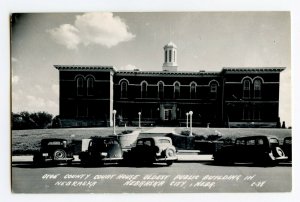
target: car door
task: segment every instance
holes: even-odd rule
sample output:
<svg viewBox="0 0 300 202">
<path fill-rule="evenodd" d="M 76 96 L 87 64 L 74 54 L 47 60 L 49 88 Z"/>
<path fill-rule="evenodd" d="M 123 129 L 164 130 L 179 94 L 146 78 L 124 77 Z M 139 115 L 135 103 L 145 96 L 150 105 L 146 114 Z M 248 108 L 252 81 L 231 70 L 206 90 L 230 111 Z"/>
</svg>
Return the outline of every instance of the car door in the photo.
<svg viewBox="0 0 300 202">
<path fill-rule="evenodd" d="M 251 138 L 246 140 L 246 144 L 244 153 L 245 157 L 245 161 L 253 162 L 255 159 L 255 158 L 257 155 L 256 145 L 255 138 Z"/>
<path fill-rule="evenodd" d="M 152 159 L 153 157 L 153 145 L 154 143 L 152 139 L 150 138 L 144 138 L 146 139 L 142 139 L 138 140 L 134 151 L 135 156 L 138 160 L 143 161 L 147 161 Z"/>
<path fill-rule="evenodd" d="M 233 156 L 235 161 L 244 161 L 245 159 L 245 152 L 246 146 L 245 139 L 237 139 L 235 143 L 234 149 L 232 153 Z"/>
</svg>

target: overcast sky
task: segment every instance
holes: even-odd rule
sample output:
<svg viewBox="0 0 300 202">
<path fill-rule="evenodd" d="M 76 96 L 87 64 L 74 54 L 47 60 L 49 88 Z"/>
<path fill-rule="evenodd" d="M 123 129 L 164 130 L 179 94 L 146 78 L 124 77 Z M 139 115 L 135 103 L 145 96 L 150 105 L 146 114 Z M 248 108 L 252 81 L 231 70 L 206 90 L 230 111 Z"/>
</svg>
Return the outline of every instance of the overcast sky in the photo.
<svg viewBox="0 0 300 202">
<path fill-rule="evenodd" d="M 30 14 L 14 15 L 12 19 L 12 38 L 11 42 L 12 70 L 12 111 L 16 113 L 24 110 L 32 112 L 41 111 L 46 111 L 54 115 L 58 115 L 58 71 L 52 66 L 58 64 L 71 65 L 75 64 L 82 65 L 109 65 L 114 66 L 118 69 L 128 69 L 136 67 L 142 70 L 161 70 L 163 62 L 163 46 L 172 40 L 178 47 L 178 59 L 179 71 L 219 71 L 224 67 L 287 67 L 281 74 L 280 99 L 280 113 L 281 121 L 286 121 L 287 125 L 291 125 L 291 95 L 290 68 L 291 64 L 290 57 L 290 17 L 288 12 L 225 12 L 153 13 L 140 13 L 104 13 Z"/>
</svg>

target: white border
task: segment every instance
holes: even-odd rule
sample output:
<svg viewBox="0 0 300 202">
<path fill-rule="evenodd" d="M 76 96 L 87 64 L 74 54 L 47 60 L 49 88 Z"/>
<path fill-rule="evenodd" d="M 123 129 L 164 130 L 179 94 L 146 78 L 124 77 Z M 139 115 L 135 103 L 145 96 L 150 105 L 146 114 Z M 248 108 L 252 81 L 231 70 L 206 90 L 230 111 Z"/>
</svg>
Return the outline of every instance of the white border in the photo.
<svg viewBox="0 0 300 202">
<path fill-rule="evenodd" d="M 292 112 L 293 140 L 293 144 L 299 143 L 299 134 L 297 125 L 299 106 L 295 104 L 300 100 L 299 95 L 299 91 L 296 91 L 298 85 L 300 72 L 299 58 L 300 50 L 299 46 L 300 42 L 299 38 L 300 34 L 300 9 L 298 0 L 200 0 L 131 0 L 129 1 L 119 0 L 37 0 L 2 0 L 0 3 L 0 23 L 1 27 L 0 56 L 1 69 L 0 78 L 1 83 L 0 92 L 1 103 L 0 108 L 0 126 L 1 130 L 0 153 L 1 172 L 0 189 L 0 193 L 1 201 L 21 201 L 25 202 L 30 201 L 64 201 L 68 200 L 77 201 L 98 201 L 102 200 L 107 201 L 158 201 L 168 200 L 175 201 L 215 201 L 219 200 L 226 201 L 251 201 L 255 200 L 264 201 L 299 201 L 299 180 L 294 179 L 299 179 L 299 155 L 294 155 L 293 168 L 293 193 L 241 194 L 157 194 L 92 194 L 75 194 L 77 195 L 67 194 L 60 195 L 54 194 L 40 194 L 36 195 L 26 194 L 12 194 L 10 180 L 10 118 L 10 101 L 9 97 L 10 93 L 10 67 L 9 30 L 9 14 L 15 12 L 74 12 L 97 11 L 291 11 L 292 33 L 292 86 L 295 86 L 292 90 L 293 114 Z M 293 152 L 299 154 L 299 149 Z"/>
</svg>

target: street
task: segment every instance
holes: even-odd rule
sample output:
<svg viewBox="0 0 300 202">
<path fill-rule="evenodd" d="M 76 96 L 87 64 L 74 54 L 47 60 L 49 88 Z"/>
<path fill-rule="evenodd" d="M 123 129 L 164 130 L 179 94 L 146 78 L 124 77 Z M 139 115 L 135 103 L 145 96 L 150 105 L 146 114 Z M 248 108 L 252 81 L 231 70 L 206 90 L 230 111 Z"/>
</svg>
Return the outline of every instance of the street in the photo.
<svg viewBox="0 0 300 202">
<path fill-rule="evenodd" d="M 35 167 L 30 163 L 12 163 L 12 191 L 16 193 L 194 193 L 217 192 L 287 192 L 291 191 L 292 185 L 292 168 L 291 163 L 283 163 L 273 167 L 260 167 L 249 164 L 237 164 L 230 166 L 220 166 L 214 165 L 212 161 L 196 161 L 194 162 L 176 162 L 171 166 L 166 166 L 166 164 L 156 164 L 149 166 L 119 165 L 113 164 L 96 167 L 82 167 L 78 162 L 70 166 L 62 165 L 39 168 Z"/>
</svg>

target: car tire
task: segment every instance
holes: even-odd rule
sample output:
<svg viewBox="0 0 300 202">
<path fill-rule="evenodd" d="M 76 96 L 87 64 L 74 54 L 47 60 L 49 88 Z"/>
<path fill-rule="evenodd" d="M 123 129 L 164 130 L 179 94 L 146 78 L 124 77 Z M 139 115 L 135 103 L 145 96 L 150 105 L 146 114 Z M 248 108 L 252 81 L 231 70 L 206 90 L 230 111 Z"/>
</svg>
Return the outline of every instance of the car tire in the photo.
<svg viewBox="0 0 300 202">
<path fill-rule="evenodd" d="M 67 153 L 62 149 L 58 149 L 54 151 L 53 155 L 53 159 L 55 160 L 59 160 L 63 158 L 66 158 L 67 157 Z"/>
<path fill-rule="evenodd" d="M 173 161 L 168 161 L 166 162 L 167 166 L 171 166 L 173 163 Z"/>
<path fill-rule="evenodd" d="M 176 151 L 175 150 L 171 148 L 167 148 L 165 151 L 165 155 L 167 158 L 174 157 L 176 153 Z"/>
<path fill-rule="evenodd" d="M 67 163 L 68 166 L 71 166 L 72 164 L 72 160 L 68 160 Z"/>
<path fill-rule="evenodd" d="M 40 155 L 39 154 L 35 154 L 33 158 L 33 162 L 34 166 L 43 166 L 45 162 L 44 158 Z"/>
<path fill-rule="evenodd" d="M 275 149 L 274 156 L 279 157 L 285 156 L 284 152 L 280 147 L 276 147 Z"/>
</svg>

